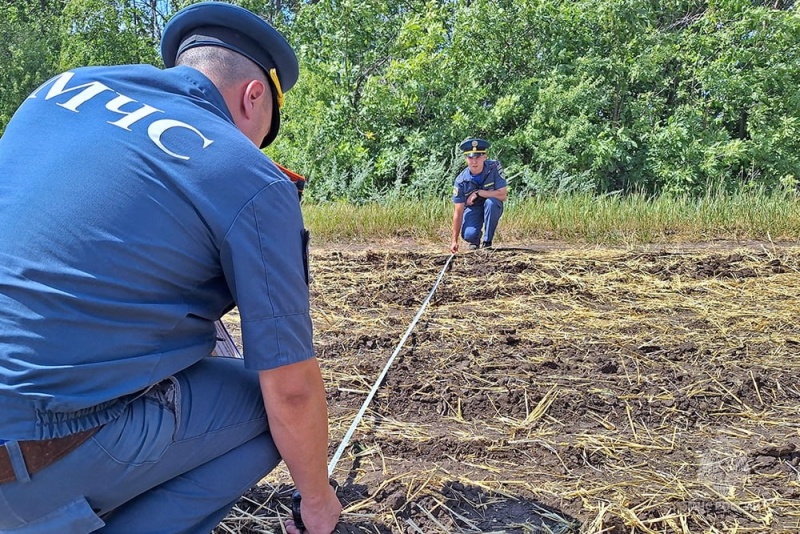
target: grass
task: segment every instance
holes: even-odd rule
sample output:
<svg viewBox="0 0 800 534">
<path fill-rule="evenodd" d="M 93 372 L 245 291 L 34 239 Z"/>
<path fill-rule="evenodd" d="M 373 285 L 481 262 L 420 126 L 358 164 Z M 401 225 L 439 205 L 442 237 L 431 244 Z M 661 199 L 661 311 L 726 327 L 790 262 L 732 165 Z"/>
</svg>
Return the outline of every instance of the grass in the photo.
<svg viewBox="0 0 800 534">
<path fill-rule="evenodd" d="M 796 240 L 800 233 L 800 196 L 789 194 L 771 194 L 760 192 L 742 192 L 730 194 L 711 193 L 701 198 L 631 195 L 570 195 L 512 200 L 508 202 L 496 241 L 559 240 L 597 244 L 630 245 L 664 242 L 692 242 L 723 239 L 773 241 Z M 327 242 L 339 240 L 366 241 L 376 239 L 409 238 L 433 241 L 449 241 L 453 204 L 448 200 L 396 200 L 383 204 L 354 205 L 342 202 L 321 204 L 305 203 L 303 208 L 306 223 L 315 239 Z"/>
</svg>

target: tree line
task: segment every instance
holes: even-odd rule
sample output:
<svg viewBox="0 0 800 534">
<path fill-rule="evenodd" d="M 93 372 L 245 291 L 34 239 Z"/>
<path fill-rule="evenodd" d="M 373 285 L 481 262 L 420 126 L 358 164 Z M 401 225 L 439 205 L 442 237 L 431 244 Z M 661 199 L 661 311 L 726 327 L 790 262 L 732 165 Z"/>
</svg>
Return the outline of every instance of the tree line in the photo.
<svg viewBox="0 0 800 534">
<path fill-rule="evenodd" d="M 800 174 L 800 13 L 794 0 L 316 0 L 243 0 L 236 2 L 274 23 L 294 46 L 301 63 L 301 80 L 287 96 L 281 136 L 268 152 L 275 160 L 309 177 L 307 197 L 313 200 L 345 199 L 354 202 L 394 198 L 447 197 L 455 174 L 464 166 L 456 145 L 468 135 L 491 140 L 490 156 L 502 160 L 514 197 L 571 192 L 701 194 L 710 189 L 797 190 Z M 28 93 L 55 73 L 81 65 L 145 63 L 161 66 L 157 46 L 165 21 L 188 2 L 173 0 L 0 0 L 0 37 L 6 45 L 0 77 L 0 131 Z"/>
</svg>

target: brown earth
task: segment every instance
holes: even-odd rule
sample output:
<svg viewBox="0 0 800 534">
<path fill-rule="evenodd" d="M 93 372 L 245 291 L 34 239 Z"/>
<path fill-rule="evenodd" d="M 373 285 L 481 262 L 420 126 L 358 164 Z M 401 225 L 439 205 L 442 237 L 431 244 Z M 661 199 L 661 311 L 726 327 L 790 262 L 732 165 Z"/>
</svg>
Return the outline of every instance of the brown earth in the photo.
<svg viewBox="0 0 800 534">
<path fill-rule="evenodd" d="M 317 349 L 328 389 L 332 454 L 441 273 L 442 281 L 398 354 L 333 474 L 345 511 L 339 533 L 503 533 L 800 532 L 800 305 L 800 247 L 725 243 L 640 249 L 568 248 L 557 245 L 509 246 L 451 256 L 438 248 L 399 244 L 316 249 L 312 257 L 312 303 Z M 216 532 L 282 532 L 279 519 L 287 516 L 292 486 L 283 468 L 245 496 Z M 225 320 L 235 331 L 236 316 Z"/>
</svg>

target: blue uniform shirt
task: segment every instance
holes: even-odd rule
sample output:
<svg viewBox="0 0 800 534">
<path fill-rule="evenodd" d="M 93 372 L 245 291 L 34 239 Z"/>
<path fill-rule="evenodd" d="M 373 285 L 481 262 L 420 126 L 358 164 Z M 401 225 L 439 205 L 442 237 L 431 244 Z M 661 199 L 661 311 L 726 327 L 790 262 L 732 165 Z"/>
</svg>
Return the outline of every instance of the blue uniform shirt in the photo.
<svg viewBox="0 0 800 534">
<path fill-rule="evenodd" d="M 56 437 L 99 425 L 116 416 L 136 393 L 209 355 L 215 344 L 214 322 L 233 306 L 239 306 L 246 367 L 262 371 L 313 357 L 312 334 L 304 260 L 303 223 L 295 186 L 236 128 L 220 93 L 203 74 L 186 66 L 166 70 L 140 65 L 84 68 L 61 74 L 42 85 L 20 106 L 0 141 L 0 438 L 22 440 Z"/>
<path fill-rule="evenodd" d="M 507 186 L 504 171 L 499 161 L 487 159 L 484 163 L 484 167 L 482 171 L 479 175 L 473 175 L 467 167 L 456 177 L 453 190 L 453 195 L 452 199 L 454 203 L 465 203 L 468 196 L 473 192 L 477 190 L 496 190 Z"/>
</svg>

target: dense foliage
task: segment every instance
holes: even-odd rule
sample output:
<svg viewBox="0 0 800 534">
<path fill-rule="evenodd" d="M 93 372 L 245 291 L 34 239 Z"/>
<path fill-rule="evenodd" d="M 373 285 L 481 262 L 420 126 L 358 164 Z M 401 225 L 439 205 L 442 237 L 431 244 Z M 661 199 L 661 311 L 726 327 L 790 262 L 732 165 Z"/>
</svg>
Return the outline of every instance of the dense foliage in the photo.
<svg viewBox="0 0 800 534">
<path fill-rule="evenodd" d="M 568 191 L 593 192 L 700 193 L 710 189 L 796 189 L 800 177 L 800 11 L 793 0 L 438 0 L 243 0 L 239 2 L 276 24 L 297 49 L 301 62 L 301 81 L 288 95 L 281 138 L 268 151 L 274 158 L 310 177 L 309 198 L 318 200 L 342 198 L 355 202 L 388 197 L 447 197 L 454 174 L 464 165 L 455 148 L 461 139 L 476 134 L 492 141 L 492 155 L 503 162 L 515 196 Z M 173 0 L 41 0 L 23 3 L 0 0 L 0 35 L 7 46 L 0 81 L 0 129 L 28 92 L 55 72 L 78 65 L 160 61 L 155 47 L 165 20 L 184 3 Z"/>
</svg>

